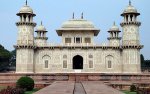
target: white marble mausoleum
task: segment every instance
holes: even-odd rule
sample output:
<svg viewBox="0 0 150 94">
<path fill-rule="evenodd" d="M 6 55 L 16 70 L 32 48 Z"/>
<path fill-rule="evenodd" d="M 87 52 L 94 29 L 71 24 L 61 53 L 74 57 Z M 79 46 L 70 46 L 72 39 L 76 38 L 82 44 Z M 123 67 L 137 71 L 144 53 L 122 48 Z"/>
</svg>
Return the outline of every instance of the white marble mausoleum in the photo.
<svg viewBox="0 0 150 94">
<path fill-rule="evenodd" d="M 15 47 L 17 51 L 16 66 L 16 73 L 141 73 L 140 62 L 140 50 L 143 46 L 140 44 L 139 27 L 142 24 L 139 22 L 137 17 L 140 15 L 135 7 L 132 6 L 131 1 L 121 15 L 122 17 L 122 21 L 120 24 L 123 30 L 119 30 L 119 27 L 116 26 L 114 22 L 113 26 L 108 30 L 109 35 L 107 39 L 108 43 L 103 44 L 94 42 L 94 38 L 100 33 L 100 29 L 96 28 L 92 22 L 87 20 L 83 18 L 83 16 L 79 19 L 74 18 L 70 19 L 62 24 L 56 31 L 58 35 L 62 40 L 60 44 L 47 43 L 48 36 L 46 35 L 48 31 L 46 29 L 42 24 L 37 27 L 33 19 L 36 15 L 31 8 L 27 4 L 22 7 L 17 15 L 21 19 L 15 24 L 18 28 L 18 32 L 17 43 Z M 119 35 L 121 31 L 123 35 Z M 36 30 L 34 31 L 35 26 Z M 33 33 L 36 32 L 36 35 Z"/>
</svg>

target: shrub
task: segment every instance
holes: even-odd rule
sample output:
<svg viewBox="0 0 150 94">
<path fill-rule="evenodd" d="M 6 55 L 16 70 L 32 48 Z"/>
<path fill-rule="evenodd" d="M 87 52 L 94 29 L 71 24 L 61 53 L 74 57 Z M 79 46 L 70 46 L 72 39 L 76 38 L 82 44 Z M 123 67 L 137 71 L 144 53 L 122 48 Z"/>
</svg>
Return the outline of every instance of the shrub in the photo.
<svg viewBox="0 0 150 94">
<path fill-rule="evenodd" d="M 27 77 L 22 77 L 19 79 L 18 80 L 16 84 L 17 86 L 18 87 L 26 90 L 29 91 L 33 90 L 34 86 L 34 80 L 32 78 L 25 76 Z"/>
<path fill-rule="evenodd" d="M 131 85 L 130 87 L 130 91 L 133 92 L 137 91 L 136 90 L 136 86 L 135 85 Z"/>
<path fill-rule="evenodd" d="M 25 91 L 23 89 L 17 88 L 7 87 L 6 89 L 2 89 L 0 92 L 0 94 L 24 94 Z"/>
</svg>

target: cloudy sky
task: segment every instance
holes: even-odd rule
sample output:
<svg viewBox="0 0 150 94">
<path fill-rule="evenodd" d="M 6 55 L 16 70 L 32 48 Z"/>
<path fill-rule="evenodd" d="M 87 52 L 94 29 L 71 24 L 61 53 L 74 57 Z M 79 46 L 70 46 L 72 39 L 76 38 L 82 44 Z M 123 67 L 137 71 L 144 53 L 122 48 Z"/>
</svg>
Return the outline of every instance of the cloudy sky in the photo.
<svg viewBox="0 0 150 94">
<path fill-rule="evenodd" d="M 107 42 L 108 32 L 107 34 L 108 29 L 112 26 L 113 22 L 116 21 L 116 24 L 120 27 L 120 31 L 121 29 L 120 25 L 119 25 L 123 18 L 120 15 L 126 7 L 127 6 L 129 1 L 127 0 L 28 0 L 28 5 L 33 9 L 37 16 L 33 20 L 39 25 L 42 19 L 43 23 L 49 32 L 48 31 L 47 35 L 49 38 L 49 42 L 61 43 L 61 38 L 57 36 L 56 32 L 55 30 L 60 27 L 63 22 L 68 20 L 72 18 L 72 14 L 74 11 L 75 15 L 75 18 L 80 18 L 82 11 L 84 14 L 84 19 L 86 19 L 92 21 L 95 25 L 95 26 L 101 30 L 98 37 L 94 38 L 96 43 L 100 43 Z M 16 43 L 17 33 L 17 28 L 15 25 L 15 21 L 16 23 L 19 19 L 16 15 L 16 14 L 25 3 L 25 0 L 0 0 L 0 44 L 1 44 L 6 47 L 5 48 L 9 50 L 14 50 L 13 45 L 17 44 Z M 144 46 L 144 47 L 141 51 L 142 55 L 143 53 L 145 57 L 145 59 L 150 59 L 150 7 L 150 0 L 132 0 L 132 5 L 136 7 L 138 11 L 138 12 L 142 13 L 138 19 L 142 22 L 142 24 L 140 28 L 140 34 L 141 42 Z M 122 34 L 119 35 L 122 36 Z"/>
</svg>

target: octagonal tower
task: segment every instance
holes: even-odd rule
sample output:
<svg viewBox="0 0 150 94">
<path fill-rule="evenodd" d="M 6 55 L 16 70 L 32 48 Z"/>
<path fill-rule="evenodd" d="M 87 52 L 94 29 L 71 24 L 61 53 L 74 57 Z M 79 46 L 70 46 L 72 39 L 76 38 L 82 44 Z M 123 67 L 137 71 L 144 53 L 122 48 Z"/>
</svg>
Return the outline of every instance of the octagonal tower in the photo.
<svg viewBox="0 0 150 94">
<path fill-rule="evenodd" d="M 15 46 L 17 51 L 16 66 L 16 73 L 33 73 L 34 71 L 33 66 L 34 66 L 33 62 L 34 64 L 34 47 L 35 49 L 34 42 L 34 28 L 36 25 L 37 24 L 33 22 L 33 17 L 36 15 L 32 12 L 34 11 L 27 5 L 27 0 L 26 3 L 20 10 L 18 14 L 17 12 L 17 16 L 21 17 L 20 18 L 20 21 L 17 22 L 16 25 L 18 28 L 18 32 L 17 45 Z"/>
<path fill-rule="evenodd" d="M 142 23 L 137 20 L 137 16 L 141 15 L 139 14 L 141 13 L 138 13 L 136 8 L 131 5 L 131 1 L 130 1 L 128 6 L 127 7 L 121 15 L 122 17 L 123 15 L 124 19 L 122 23 L 120 24 L 123 30 L 122 43 L 122 47 L 123 51 L 122 54 L 123 60 L 122 58 L 123 66 L 123 72 L 126 73 L 139 73 L 141 72 L 140 63 L 140 49 L 144 46 L 140 45 L 139 27 L 141 24 Z"/>
</svg>

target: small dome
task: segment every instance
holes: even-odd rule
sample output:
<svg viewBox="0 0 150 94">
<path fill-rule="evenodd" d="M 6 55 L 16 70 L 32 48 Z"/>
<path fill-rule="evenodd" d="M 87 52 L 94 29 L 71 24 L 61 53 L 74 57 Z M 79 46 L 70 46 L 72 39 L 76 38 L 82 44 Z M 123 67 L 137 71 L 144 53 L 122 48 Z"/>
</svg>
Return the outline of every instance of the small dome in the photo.
<svg viewBox="0 0 150 94">
<path fill-rule="evenodd" d="M 127 6 L 127 7 L 124 11 L 123 13 L 137 13 L 137 9 L 131 5 Z"/>
<path fill-rule="evenodd" d="M 82 19 L 74 19 L 67 21 L 62 24 L 62 28 L 94 28 L 94 26 L 92 22 Z"/>
<path fill-rule="evenodd" d="M 137 13 L 137 9 L 133 6 L 132 7 L 131 1 L 129 1 L 129 5 L 127 7 L 124 11 L 123 14 L 128 13 Z"/>
<path fill-rule="evenodd" d="M 19 13 L 29 13 L 33 14 L 33 10 L 28 6 L 27 5 L 23 6 L 20 10 Z"/>
<path fill-rule="evenodd" d="M 37 31 L 46 31 L 46 29 L 42 24 L 42 23 L 41 21 L 41 25 L 38 26 L 36 30 Z"/>
<path fill-rule="evenodd" d="M 39 31 L 46 31 L 46 29 L 43 25 L 39 25 L 41 26 L 38 26 L 36 30 Z"/>
<path fill-rule="evenodd" d="M 116 26 L 115 21 L 113 25 L 109 30 L 110 31 L 120 31 L 118 26 Z"/>
</svg>

